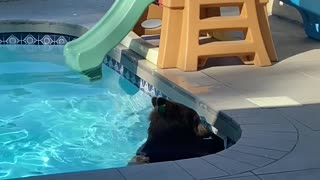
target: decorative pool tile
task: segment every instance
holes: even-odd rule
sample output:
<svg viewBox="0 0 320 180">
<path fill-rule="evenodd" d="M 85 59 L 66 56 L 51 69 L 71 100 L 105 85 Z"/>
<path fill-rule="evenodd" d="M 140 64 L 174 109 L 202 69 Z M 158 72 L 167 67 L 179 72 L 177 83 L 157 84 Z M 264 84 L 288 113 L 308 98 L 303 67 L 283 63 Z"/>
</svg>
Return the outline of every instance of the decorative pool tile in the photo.
<svg viewBox="0 0 320 180">
<path fill-rule="evenodd" d="M 43 45 L 49 45 L 53 44 L 54 41 L 53 40 L 51 36 L 47 35 L 46 35 L 40 40 Z"/>
<path fill-rule="evenodd" d="M 57 44 L 63 45 L 67 43 L 68 42 L 66 38 L 63 36 L 59 36 L 57 40 L 56 39 Z"/>
<path fill-rule="evenodd" d="M 19 40 L 20 41 L 15 35 L 11 35 L 4 41 L 8 44 L 19 44 Z"/>
<path fill-rule="evenodd" d="M 64 45 L 68 42 L 73 40 L 77 38 L 73 36 L 55 34 L 47 33 L 29 33 L 23 32 L 21 33 L 0 33 L 0 44 L 15 44 L 34 45 Z"/>
<path fill-rule="evenodd" d="M 23 41 L 24 43 L 30 45 L 36 44 L 37 43 L 37 39 L 33 36 L 29 34 L 23 39 Z"/>
<path fill-rule="evenodd" d="M 153 86 L 130 71 L 121 64 L 113 59 L 109 56 L 107 56 L 104 61 L 104 62 L 107 66 L 111 68 L 120 74 L 125 78 L 131 82 L 142 91 L 150 96 L 154 96 L 168 98 L 167 96 L 163 94 Z"/>
</svg>

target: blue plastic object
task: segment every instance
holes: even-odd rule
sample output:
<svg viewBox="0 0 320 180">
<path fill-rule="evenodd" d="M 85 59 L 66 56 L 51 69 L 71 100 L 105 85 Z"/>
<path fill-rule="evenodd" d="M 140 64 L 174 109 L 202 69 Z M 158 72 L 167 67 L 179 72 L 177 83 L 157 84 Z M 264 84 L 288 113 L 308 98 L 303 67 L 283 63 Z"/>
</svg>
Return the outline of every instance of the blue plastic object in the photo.
<svg viewBox="0 0 320 180">
<path fill-rule="evenodd" d="M 306 34 L 311 38 L 318 40 L 320 40 L 320 0 L 282 0 L 283 2 L 296 8 L 300 13 L 302 17 L 304 22 L 304 26 Z"/>
</svg>

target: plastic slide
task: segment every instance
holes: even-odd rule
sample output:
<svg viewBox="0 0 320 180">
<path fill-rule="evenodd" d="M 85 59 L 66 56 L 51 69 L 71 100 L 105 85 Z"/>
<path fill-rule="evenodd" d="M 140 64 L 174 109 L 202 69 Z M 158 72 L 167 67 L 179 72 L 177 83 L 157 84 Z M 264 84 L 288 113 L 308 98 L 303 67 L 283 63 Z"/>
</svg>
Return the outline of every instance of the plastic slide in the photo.
<svg viewBox="0 0 320 180">
<path fill-rule="evenodd" d="M 125 36 L 130 32 L 137 22 L 144 11 L 154 0 L 115 0 L 112 6 L 99 22 L 87 32 L 77 39 L 66 44 L 64 50 L 64 54 L 66 62 L 71 68 L 75 70 L 86 74 L 90 71 L 101 67 L 101 65 L 106 54 L 112 50 L 116 45 L 120 43 Z"/>
</svg>

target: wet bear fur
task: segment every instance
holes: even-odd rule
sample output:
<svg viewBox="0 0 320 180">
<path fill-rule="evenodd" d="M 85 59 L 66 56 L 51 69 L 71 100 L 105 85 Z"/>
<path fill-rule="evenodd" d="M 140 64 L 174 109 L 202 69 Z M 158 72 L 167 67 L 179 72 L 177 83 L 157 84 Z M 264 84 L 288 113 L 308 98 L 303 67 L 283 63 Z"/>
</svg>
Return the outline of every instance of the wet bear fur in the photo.
<svg viewBox="0 0 320 180">
<path fill-rule="evenodd" d="M 196 111 L 182 104 L 164 99 L 165 98 L 160 98 L 152 97 L 152 104 L 154 108 L 150 114 L 149 119 L 148 137 L 145 143 L 138 149 L 135 157 L 131 160 L 129 164 L 136 164 L 168 161 L 198 157 L 218 152 L 224 149 L 224 141 L 209 130 L 206 127 L 201 121 L 199 116 Z"/>
</svg>

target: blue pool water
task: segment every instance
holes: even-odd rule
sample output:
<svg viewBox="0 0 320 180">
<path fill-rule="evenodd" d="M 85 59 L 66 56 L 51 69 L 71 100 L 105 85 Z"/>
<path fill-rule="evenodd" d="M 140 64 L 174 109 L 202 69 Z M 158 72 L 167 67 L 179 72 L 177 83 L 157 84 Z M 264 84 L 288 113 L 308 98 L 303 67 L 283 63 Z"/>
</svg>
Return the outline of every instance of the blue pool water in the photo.
<svg viewBox="0 0 320 180">
<path fill-rule="evenodd" d="M 147 135 L 147 116 L 151 109 L 150 97 L 112 70 L 105 66 L 103 68 L 103 80 L 93 82 L 74 72 L 64 65 L 63 58 L 63 46 L 21 46 L 0 46 L 0 173 L 0 178 L 11 178 L 68 172 L 108 168 L 125 166 L 137 149 L 143 142 Z"/>
</svg>

